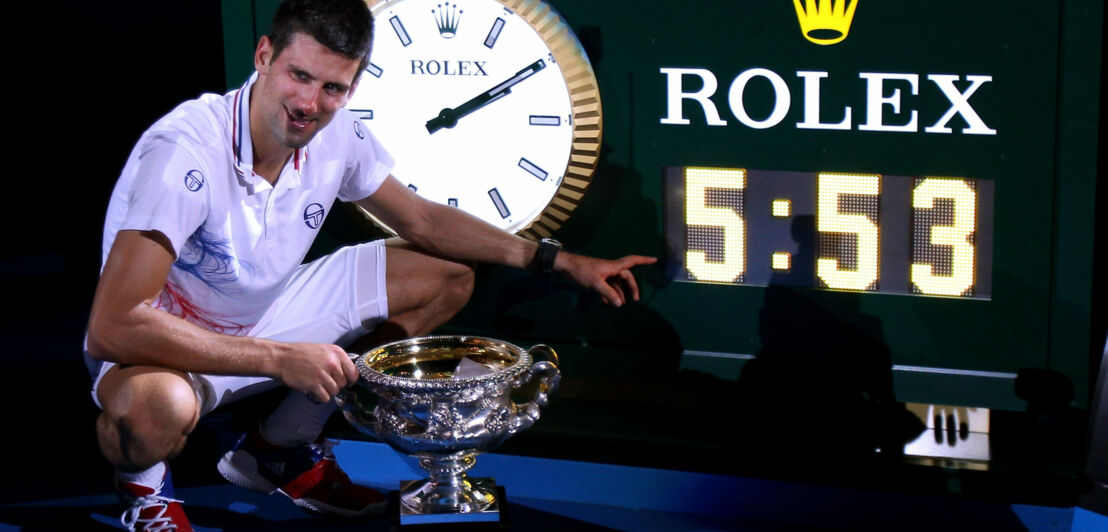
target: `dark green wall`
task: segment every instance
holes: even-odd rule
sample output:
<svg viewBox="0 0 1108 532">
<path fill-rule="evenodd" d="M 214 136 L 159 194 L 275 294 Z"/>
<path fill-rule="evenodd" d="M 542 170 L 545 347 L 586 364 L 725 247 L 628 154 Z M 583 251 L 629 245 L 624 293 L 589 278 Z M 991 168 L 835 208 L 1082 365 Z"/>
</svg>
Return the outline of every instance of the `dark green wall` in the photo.
<svg viewBox="0 0 1108 532">
<path fill-rule="evenodd" d="M 847 171 L 909 176 L 957 176 L 995 182 L 994 249 L 990 301 L 668 282 L 659 267 L 640 270 L 644 303 L 615 311 L 560 281 L 547 281 L 499 268 L 483 268 L 474 301 L 445 329 L 496 336 L 527 344 L 541 341 L 557 346 L 575 374 L 613 380 L 666 379 L 682 368 L 738 380 L 752 357 L 782 360 L 799 368 L 835 368 L 836 378 L 858 374 L 864 390 L 892 390 L 898 400 L 1021 408 L 1012 381 L 1023 368 L 1049 368 L 1073 382 L 1077 406 L 1088 402 L 1090 355 L 1101 348 L 1091 339 L 1091 327 L 1102 2 L 860 2 L 847 39 L 832 46 L 818 46 L 802 38 L 791 1 L 681 3 L 657 0 L 552 1 L 584 43 L 596 70 L 604 107 L 604 152 L 595 181 L 577 213 L 557 235 L 572 250 L 608 257 L 629 253 L 664 255 L 662 173 L 665 166 L 714 166 L 787 171 Z M 728 108 L 727 89 L 737 74 L 754 67 L 773 70 L 787 82 L 793 102 L 785 119 L 775 127 L 755 130 L 741 124 Z M 886 111 L 887 122 L 900 122 L 909 108 L 919 110 L 919 131 L 910 133 L 859 131 L 866 114 L 864 72 L 919 74 L 918 96 L 909 95 L 906 83 L 889 85 L 902 90 L 902 116 Z M 276 3 L 223 1 L 228 85 L 237 86 L 251 70 L 250 54 Z M 659 123 L 667 112 L 665 67 L 710 69 L 720 84 L 713 99 L 727 126 L 708 126 L 698 105 L 686 101 L 683 113 L 693 124 L 682 126 Z M 968 99 L 996 135 L 967 135 L 959 116 L 949 122 L 953 134 L 924 133 L 951 106 L 927 74 L 986 75 L 993 77 Z M 803 118 L 803 84 L 796 71 L 827 71 L 822 94 L 825 121 L 838 122 L 844 105 L 853 107 L 851 131 L 819 131 L 795 127 Z M 767 116 L 773 103 L 765 83 L 749 88 L 746 108 L 756 119 Z M 355 217 L 338 216 L 328 221 L 334 242 L 357 238 L 364 227 Z"/>
</svg>

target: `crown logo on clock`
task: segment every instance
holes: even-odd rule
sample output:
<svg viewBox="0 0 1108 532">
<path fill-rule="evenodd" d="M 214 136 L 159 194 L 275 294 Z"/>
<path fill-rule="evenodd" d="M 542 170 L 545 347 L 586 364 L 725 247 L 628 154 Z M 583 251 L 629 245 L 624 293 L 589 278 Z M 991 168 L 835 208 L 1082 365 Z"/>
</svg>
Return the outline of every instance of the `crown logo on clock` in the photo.
<svg viewBox="0 0 1108 532">
<path fill-rule="evenodd" d="M 445 9 L 443 4 L 438 4 L 436 9 L 431 10 L 436 22 L 438 29 L 440 35 L 445 38 L 452 38 L 457 34 L 457 30 L 460 20 L 460 16 L 463 11 L 457 9 L 457 4 L 445 3 Z"/>
</svg>

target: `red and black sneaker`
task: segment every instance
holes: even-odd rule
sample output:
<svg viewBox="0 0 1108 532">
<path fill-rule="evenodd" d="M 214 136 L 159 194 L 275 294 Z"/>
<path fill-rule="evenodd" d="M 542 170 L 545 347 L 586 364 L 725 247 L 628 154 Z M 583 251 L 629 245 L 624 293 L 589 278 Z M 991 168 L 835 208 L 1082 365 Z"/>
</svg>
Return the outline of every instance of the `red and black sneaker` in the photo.
<svg viewBox="0 0 1108 532">
<path fill-rule="evenodd" d="M 154 488 L 117 479 L 116 484 L 117 491 L 121 499 L 128 507 L 121 516 L 121 523 L 130 531 L 153 532 L 173 531 L 184 532 L 192 532 L 192 528 L 181 505 L 182 501 L 172 498 L 173 486 L 168 467 L 160 487 Z"/>
<path fill-rule="evenodd" d="M 231 483 L 268 494 L 279 491 L 303 509 L 315 513 L 351 517 L 381 514 L 386 506 L 386 497 L 378 491 L 353 483 L 338 465 L 331 450 L 335 442 L 323 440 L 294 447 L 278 447 L 265 440 L 255 428 L 241 437 L 235 447 L 224 455 L 218 465 L 219 472 Z"/>
</svg>

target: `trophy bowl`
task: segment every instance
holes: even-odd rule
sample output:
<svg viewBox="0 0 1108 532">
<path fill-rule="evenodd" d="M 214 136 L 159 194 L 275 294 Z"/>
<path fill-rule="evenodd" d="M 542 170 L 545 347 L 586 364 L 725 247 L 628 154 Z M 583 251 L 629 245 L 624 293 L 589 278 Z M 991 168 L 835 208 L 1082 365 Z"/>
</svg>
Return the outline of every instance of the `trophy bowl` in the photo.
<svg viewBox="0 0 1108 532">
<path fill-rule="evenodd" d="M 361 377 L 355 385 L 340 392 L 338 400 L 346 419 L 358 430 L 382 440 L 400 452 L 416 457 L 429 477 L 400 486 L 400 524 L 498 519 L 499 500 L 493 479 L 472 479 L 465 474 L 475 463 L 477 454 L 496 448 L 510 436 L 531 426 L 538 419 L 549 394 L 556 389 L 560 378 L 555 351 L 542 344 L 526 350 L 501 340 L 469 336 L 435 336 L 409 339 L 386 344 L 359 355 L 351 355 Z"/>
</svg>

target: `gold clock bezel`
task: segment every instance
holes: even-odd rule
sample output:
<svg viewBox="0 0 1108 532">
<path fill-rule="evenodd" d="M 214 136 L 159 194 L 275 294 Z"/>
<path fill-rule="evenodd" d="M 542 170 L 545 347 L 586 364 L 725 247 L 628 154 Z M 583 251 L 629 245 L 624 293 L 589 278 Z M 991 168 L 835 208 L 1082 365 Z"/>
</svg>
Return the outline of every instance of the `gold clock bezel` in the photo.
<svg viewBox="0 0 1108 532">
<path fill-rule="evenodd" d="M 602 140 L 602 108 L 598 84 L 591 64 L 580 42 L 563 18 L 545 0 L 495 0 L 526 21 L 547 45 L 561 71 L 569 92 L 572 115 L 572 142 L 564 177 L 556 192 L 538 216 L 517 232 L 521 236 L 534 240 L 549 237 L 563 225 L 579 205 L 594 176 L 598 164 Z M 375 17 L 394 4 L 410 0 L 364 0 Z M 397 233 L 359 206 L 361 212 L 391 234 Z"/>
</svg>

